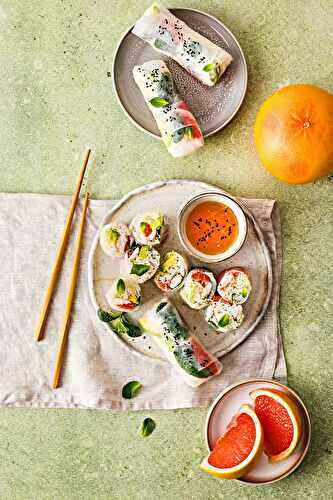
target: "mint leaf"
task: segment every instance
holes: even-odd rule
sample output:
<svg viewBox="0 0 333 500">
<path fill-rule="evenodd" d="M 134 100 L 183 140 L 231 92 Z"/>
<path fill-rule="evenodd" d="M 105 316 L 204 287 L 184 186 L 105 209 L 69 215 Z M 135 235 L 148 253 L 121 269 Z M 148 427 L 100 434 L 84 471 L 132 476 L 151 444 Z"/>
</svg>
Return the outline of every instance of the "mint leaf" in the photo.
<svg viewBox="0 0 333 500">
<path fill-rule="evenodd" d="M 126 399 L 131 399 L 137 395 L 140 390 L 142 386 L 140 382 L 136 381 L 131 381 L 129 382 L 123 386 L 122 391 L 122 397 Z"/>
<path fill-rule="evenodd" d="M 163 98 L 159 97 L 154 97 L 149 101 L 151 105 L 158 108 L 167 106 L 169 103 L 169 101 Z"/>
<path fill-rule="evenodd" d="M 167 48 L 168 46 L 166 42 L 158 38 L 154 40 L 154 46 L 158 49 L 163 50 Z"/>
<path fill-rule="evenodd" d="M 109 323 L 113 320 L 119 317 L 123 313 L 114 311 L 110 312 L 105 311 L 100 308 L 99 308 L 97 312 L 98 318 L 103 322 Z"/>
<path fill-rule="evenodd" d="M 123 295 L 125 291 L 125 283 L 123 279 L 119 279 L 116 286 L 117 293 L 120 295 Z"/>
<path fill-rule="evenodd" d="M 120 235 L 118 231 L 114 229 L 110 229 L 108 232 L 108 238 L 110 242 L 113 246 L 115 246 L 117 242 Z"/>
<path fill-rule="evenodd" d="M 142 423 L 141 432 L 142 437 L 147 437 L 153 432 L 156 427 L 156 424 L 152 418 L 146 417 Z"/>
<path fill-rule="evenodd" d="M 227 326 L 230 322 L 230 318 L 229 314 L 225 313 L 220 320 L 218 324 L 221 327 L 223 327 Z"/>
<path fill-rule="evenodd" d="M 192 139 L 193 137 L 193 131 L 192 127 L 186 127 L 185 130 L 185 134 L 188 139 Z"/>
<path fill-rule="evenodd" d="M 203 68 L 203 71 L 208 72 L 209 72 L 215 69 L 215 64 L 211 63 L 208 63 L 210 64 L 206 64 Z"/>
<path fill-rule="evenodd" d="M 133 264 L 130 275 L 131 274 L 134 274 L 138 276 L 142 276 L 143 275 L 150 269 L 150 265 L 138 264 Z"/>
</svg>

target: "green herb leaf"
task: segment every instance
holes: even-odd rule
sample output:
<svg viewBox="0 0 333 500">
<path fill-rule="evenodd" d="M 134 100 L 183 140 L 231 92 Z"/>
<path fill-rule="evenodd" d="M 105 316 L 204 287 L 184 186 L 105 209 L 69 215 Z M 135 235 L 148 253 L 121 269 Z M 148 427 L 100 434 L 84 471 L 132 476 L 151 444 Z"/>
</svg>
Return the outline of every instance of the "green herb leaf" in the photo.
<svg viewBox="0 0 333 500">
<path fill-rule="evenodd" d="M 133 264 L 130 275 L 131 274 L 134 274 L 138 276 L 141 276 L 145 274 L 150 269 L 150 265 L 140 264 Z"/>
<path fill-rule="evenodd" d="M 150 247 L 147 245 L 145 245 L 141 247 L 139 251 L 139 257 L 142 259 L 147 259 L 149 255 L 149 253 Z"/>
<path fill-rule="evenodd" d="M 167 48 L 168 46 L 166 42 L 161 39 L 157 38 L 154 42 L 154 46 L 158 49 L 163 50 Z"/>
<path fill-rule="evenodd" d="M 203 68 L 203 71 L 208 72 L 209 72 L 215 69 L 215 64 L 211 63 L 208 63 L 210 64 L 206 64 Z"/>
<path fill-rule="evenodd" d="M 108 238 L 110 242 L 113 246 L 115 246 L 117 242 L 120 235 L 118 231 L 114 229 L 110 229 L 108 232 Z"/>
<path fill-rule="evenodd" d="M 242 297 L 245 298 L 246 298 L 248 294 L 248 290 L 247 288 L 243 288 L 241 292 Z"/>
<path fill-rule="evenodd" d="M 148 417 L 146 418 L 145 418 L 142 424 L 141 431 L 142 438 L 143 437 L 147 437 L 153 432 L 156 427 L 156 425 L 153 419 Z"/>
<path fill-rule="evenodd" d="M 145 232 L 147 226 L 147 223 L 143 222 L 141 222 L 140 225 L 140 230 L 142 233 L 146 233 Z"/>
<path fill-rule="evenodd" d="M 157 305 L 156 309 L 156 313 L 157 313 L 163 309 L 167 304 L 167 302 L 161 302 Z"/>
<path fill-rule="evenodd" d="M 110 312 L 105 311 L 99 308 L 97 312 L 97 314 L 99 318 L 102 322 L 110 323 L 113 320 L 119 317 L 123 313 L 114 311 Z"/>
<path fill-rule="evenodd" d="M 125 291 L 125 283 L 123 279 L 119 279 L 116 286 L 117 293 L 120 295 L 123 295 Z"/>
<path fill-rule="evenodd" d="M 192 127 L 186 127 L 185 130 L 185 134 L 188 139 L 192 139 L 193 137 L 193 131 Z"/>
<path fill-rule="evenodd" d="M 167 106 L 169 103 L 169 101 L 163 98 L 159 97 L 154 97 L 149 101 L 151 105 L 158 108 Z"/>
<path fill-rule="evenodd" d="M 137 395 L 140 390 L 142 386 L 140 382 L 136 381 L 131 381 L 129 382 L 123 386 L 122 391 L 122 397 L 126 399 L 131 399 Z"/>
<path fill-rule="evenodd" d="M 227 326 L 230 322 L 230 318 L 229 314 L 225 313 L 220 320 L 218 324 L 221 327 L 223 327 Z"/>
<path fill-rule="evenodd" d="M 128 329 L 124 321 L 124 317 L 122 315 L 111 322 L 110 325 L 113 331 L 118 334 L 120 335 L 127 334 L 128 330 Z"/>
<path fill-rule="evenodd" d="M 127 335 L 130 337 L 139 337 L 142 335 L 142 331 L 140 327 L 137 325 L 131 322 L 125 314 L 122 314 L 121 316 L 115 319 L 110 323 L 109 324 L 112 330 L 119 335 Z"/>
<path fill-rule="evenodd" d="M 180 142 L 183 139 L 186 127 L 185 127 L 177 130 L 172 134 L 173 142 L 176 143 Z"/>
</svg>

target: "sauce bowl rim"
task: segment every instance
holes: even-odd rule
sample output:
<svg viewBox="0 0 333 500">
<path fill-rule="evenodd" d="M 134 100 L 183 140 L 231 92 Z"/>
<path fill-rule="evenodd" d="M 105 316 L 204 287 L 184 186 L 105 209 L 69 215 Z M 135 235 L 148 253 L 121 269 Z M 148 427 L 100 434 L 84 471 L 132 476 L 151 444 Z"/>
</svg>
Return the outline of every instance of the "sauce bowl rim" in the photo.
<svg viewBox="0 0 333 500">
<path fill-rule="evenodd" d="M 186 201 L 179 210 L 177 216 L 177 233 L 183 247 L 194 257 L 203 262 L 210 263 L 215 263 L 222 262 L 232 257 L 238 253 L 246 240 L 248 229 L 248 223 L 246 214 L 241 203 L 231 195 L 222 193 L 221 191 L 208 191 L 199 194 Z M 211 255 L 200 252 L 196 252 L 194 247 L 188 244 L 183 235 L 182 223 L 185 215 L 191 205 L 199 199 L 212 196 L 220 197 L 222 204 L 225 199 L 229 200 L 238 207 L 243 216 L 243 220 L 241 221 L 236 213 L 234 212 L 236 218 L 239 226 L 243 225 L 244 230 L 244 234 L 241 240 L 235 248 L 233 252 L 225 256 L 226 251 L 219 254 L 215 254 Z"/>
</svg>

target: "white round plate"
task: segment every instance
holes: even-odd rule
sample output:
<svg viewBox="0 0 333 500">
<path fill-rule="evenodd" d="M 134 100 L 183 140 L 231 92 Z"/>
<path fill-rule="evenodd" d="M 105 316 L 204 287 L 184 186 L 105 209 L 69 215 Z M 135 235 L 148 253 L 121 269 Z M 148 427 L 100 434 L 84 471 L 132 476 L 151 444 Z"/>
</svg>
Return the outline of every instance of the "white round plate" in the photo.
<svg viewBox="0 0 333 500">
<path fill-rule="evenodd" d="M 197 10 L 184 8 L 170 9 L 170 11 L 193 29 L 229 52 L 233 58 L 232 62 L 215 86 L 209 87 L 200 82 L 174 61 L 166 56 L 154 50 L 149 44 L 132 34 L 132 25 L 122 37 L 116 49 L 113 64 L 113 84 L 116 96 L 120 105 L 127 116 L 137 127 L 156 138 L 160 138 L 160 132 L 153 117 L 144 100 L 140 91 L 135 83 L 132 72 L 134 66 L 156 58 L 165 60 L 173 76 L 177 89 L 190 108 L 197 120 L 205 138 L 220 130 L 231 121 L 239 109 L 245 96 L 247 85 L 247 68 L 245 58 L 241 48 L 235 37 L 224 24 L 211 15 Z"/>
<path fill-rule="evenodd" d="M 253 401 L 250 395 L 251 391 L 261 388 L 271 388 L 280 390 L 284 392 L 298 404 L 302 412 L 303 426 L 303 434 L 301 440 L 296 449 L 288 459 L 271 465 L 268 461 L 267 456 L 263 453 L 259 461 L 252 470 L 238 481 L 249 484 L 256 485 L 268 484 L 282 479 L 293 472 L 297 468 L 304 458 L 309 448 L 311 433 L 311 428 L 310 417 L 304 404 L 298 395 L 288 387 L 276 381 L 264 379 L 250 379 L 239 382 L 227 388 L 218 396 L 209 409 L 205 425 L 205 437 L 208 450 L 212 450 L 216 441 L 223 433 L 227 426 L 243 404 L 248 404 L 253 405 Z"/>
<path fill-rule="evenodd" d="M 170 180 L 144 186 L 131 192 L 118 202 L 102 221 L 103 225 L 110 222 L 129 223 L 138 214 L 157 210 L 165 215 L 169 224 L 169 234 L 167 240 L 159 250 L 174 249 L 187 256 L 192 267 L 203 266 L 213 271 L 216 275 L 228 267 L 241 266 L 247 268 L 252 284 L 253 290 L 244 308 L 245 320 L 237 330 L 224 334 L 216 333 L 206 322 L 202 311 L 194 311 L 182 302 L 178 291 L 169 296 L 177 307 L 189 327 L 210 351 L 220 357 L 232 350 L 243 341 L 254 329 L 265 313 L 270 298 L 272 286 L 272 273 L 270 257 L 260 229 L 253 217 L 243 205 L 248 223 L 248 232 L 246 240 L 239 252 L 231 258 L 221 263 L 204 264 L 187 254 L 178 238 L 177 229 L 177 213 L 184 203 L 194 196 L 207 191 L 225 192 L 212 185 L 190 180 Z M 90 295 L 95 309 L 108 309 L 105 295 L 111 280 L 122 275 L 122 259 L 109 257 L 103 253 L 99 243 L 99 232 L 97 232 L 89 256 L 88 273 Z M 140 353 L 158 359 L 165 359 L 164 355 L 156 343 L 147 335 L 136 338 L 131 338 L 114 334 L 119 341 L 127 344 L 133 352 Z M 150 309 L 152 303 L 164 297 L 152 280 L 142 285 L 143 303 L 139 310 L 129 315 L 136 319 Z M 109 331 L 108 325 L 104 324 Z"/>
</svg>

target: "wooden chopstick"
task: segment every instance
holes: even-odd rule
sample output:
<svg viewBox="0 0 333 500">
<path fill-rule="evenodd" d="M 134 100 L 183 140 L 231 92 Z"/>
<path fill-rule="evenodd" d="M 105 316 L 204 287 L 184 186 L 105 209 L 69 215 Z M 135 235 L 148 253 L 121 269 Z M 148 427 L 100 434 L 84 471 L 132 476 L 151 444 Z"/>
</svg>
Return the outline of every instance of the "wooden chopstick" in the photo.
<svg viewBox="0 0 333 500">
<path fill-rule="evenodd" d="M 39 319 L 34 336 L 34 340 L 38 341 L 42 339 L 46 323 L 47 316 L 52 298 L 58 278 L 70 232 L 71 225 L 73 217 L 79 196 L 84 176 L 91 151 L 89 148 L 86 153 L 84 161 L 72 199 L 65 225 L 57 251 L 50 278 Z"/>
<path fill-rule="evenodd" d="M 68 337 L 71 313 L 72 305 L 74 297 L 79 267 L 81 249 L 87 209 L 89 200 L 89 195 L 87 192 L 85 195 L 82 212 L 79 230 L 75 245 L 74 257 L 69 289 L 67 295 L 65 311 L 62 327 L 59 336 L 59 343 L 52 386 L 54 389 L 59 387 L 61 373 Z"/>
</svg>

